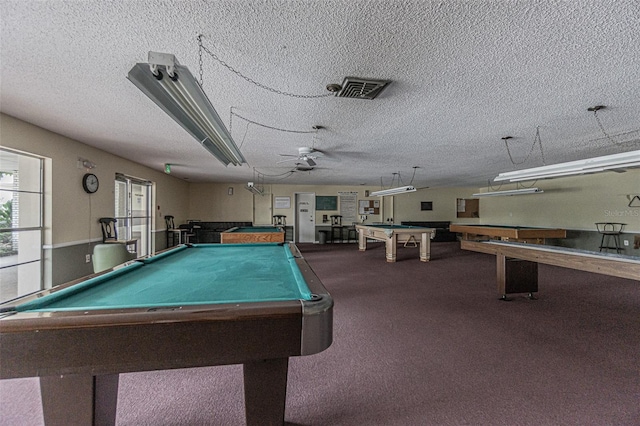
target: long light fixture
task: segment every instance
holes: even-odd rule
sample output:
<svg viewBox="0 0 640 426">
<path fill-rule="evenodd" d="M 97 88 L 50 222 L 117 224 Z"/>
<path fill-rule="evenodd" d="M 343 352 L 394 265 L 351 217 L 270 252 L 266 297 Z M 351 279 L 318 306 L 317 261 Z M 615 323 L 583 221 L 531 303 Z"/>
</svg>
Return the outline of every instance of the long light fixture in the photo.
<svg viewBox="0 0 640 426">
<path fill-rule="evenodd" d="M 251 192 L 257 195 L 261 195 L 260 196 L 264 195 L 264 188 L 259 188 L 255 186 L 253 182 L 248 182 L 244 189 L 246 189 Z"/>
<path fill-rule="evenodd" d="M 504 181 L 517 182 L 521 181 L 551 178 L 581 174 L 595 173 L 609 170 L 622 169 L 640 166 L 640 150 L 593 158 L 527 169 L 510 172 L 501 173 L 493 180 L 497 182 Z"/>
<path fill-rule="evenodd" d="M 479 193 L 471 194 L 475 197 L 481 197 L 504 196 L 512 196 L 517 195 L 532 194 L 543 193 L 544 191 L 536 187 L 537 188 L 525 188 L 513 190 L 496 191 L 490 192 Z"/>
<path fill-rule="evenodd" d="M 174 55 L 149 51 L 149 63 L 137 63 L 128 74 L 128 79 L 135 85 L 190 134 L 201 143 L 201 145 L 226 166 L 230 164 L 236 166 L 246 162 L 213 106 L 187 67 L 180 65 Z"/>
<path fill-rule="evenodd" d="M 416 187 L 410 185 L 406 186 L 394 188 L 371 192 L 369 196 L 384 196 L 402 194 L 416 191 Z"/>
</svg>

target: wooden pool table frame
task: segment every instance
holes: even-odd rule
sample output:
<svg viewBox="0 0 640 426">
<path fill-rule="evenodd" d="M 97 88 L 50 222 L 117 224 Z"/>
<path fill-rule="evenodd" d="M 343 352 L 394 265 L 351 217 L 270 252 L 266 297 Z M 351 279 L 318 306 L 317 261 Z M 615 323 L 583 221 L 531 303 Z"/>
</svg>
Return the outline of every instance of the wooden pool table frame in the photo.
<svg viewBox="0 0 640 426">
<path fill-rule="evenodd" d="M 289 356 L 316 354 L 331 346 L 333 300 L 295 246 L 290 244 L 292 253 L 297 254 L 296 262 L 311 292 L 318 296 L 318 300 L 218 304 L 144 309 L 121 309 L 35 313 L 8 311 L 9 305 L 0 305 L 0 338 L 0 379 L 39 377 L 46 424 L 115 425 L 119 373 L 234 364 L 243 364 L 246 420 L 248 425 L 283 425 L 286 396 L 288 361 Z M 85 278 L 11 302 L 14 306 L 40 296 L 84 282 Z"/>
<path fill-rule="evenodd" d="M 544 244 L 546 238 L 566 238 L 566 229 L 560 229 L 537 228 L 527 227 L 515 227 L 491 225 L 486 225 L 450 224 L 450 232 L 462 233 L 462 240 L 494 239 L 498 239 L 506 241 L 511 241 Z"/>
<path fill-rule="evenodd" d="M 435 228 L 410 227 L 400 228 L 387 228 L 357 224 L 355 225 L 358 232 L 359 250 L 365 252 L 367 245 L 367 239 L 371 239 L 385 242 L 385 253 L 387 262 L 395 262 L 397 257 L 396 250 L 398 243 L 405 243 L 414 242 L 419 245 L 420 255 L 420 261 L 425 262 L 430 261 L 430 244 L 431 240 L 435 235 Z"/>
<path fill-rule="evenodd" d="M 276 242 L 283 243 L 285 240 L 285 233 L 284 228 L 280 228 L 272 227 L 275 229 L 280 229 L 276 232 L 238 232 L 239 227 L 235 227 L 220 233 L 220 242 L 224 244 L 227 243 L 265 243 Z"/>
<path fill-rule="evenodd" d="M 537 265 L 540 263 L 635 280 L 640 278 L 640 258 L 579 250 L 553 246 L 491 241 L 480 242 L 474 241 L 461 241 L 461 249 L 496 255 L 497 287 L 502 299 L 508 300 L 506 294 L 517 293 L 531 293 L 538 292 Z M 512 276 L 509 270 L 509 259 L 516 259 L 520 260 L 531 280 L 522 277 Z"/>
</svg>

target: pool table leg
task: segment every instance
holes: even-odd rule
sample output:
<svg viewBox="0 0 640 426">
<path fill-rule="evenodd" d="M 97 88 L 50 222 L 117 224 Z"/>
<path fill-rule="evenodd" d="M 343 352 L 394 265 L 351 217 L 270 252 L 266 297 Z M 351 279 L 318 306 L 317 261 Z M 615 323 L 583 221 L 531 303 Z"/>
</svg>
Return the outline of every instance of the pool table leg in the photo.
<svg viewBox="0 0 640 426">
<path fill-rule="evenodd" d="M 397 234 L 395 233 L 391 236 L 386 238 L 385 242 L 385 246 L 386 258 L 387 262 L 396 262 L 397 254 L 396 250 L 397 240 Z"/>
<path fill-rule="evenodd" d="M 288 364 L 288 358 L 261 360 L 243 363 L 246 422 L 247 426 L 270 425 L 283 425 L 286 399 Z"/>
<path fill-rule="evenodd" d="M 358 235 L 359 251 L 366 251 L 366 238 L 363 230 L 358 230 Z"/>
<path fill-rule="evenodd" d="M 430 260 L 430 234 L 425 232 L 424 231 L 421 235 L 420 252 L 420 259 L 422 262 L 426 262 Z"/>
<path fill-rule="evenodd" d="M 40 386 L 45 425 L 115 425 L 119 376 L 115 374 L 98 376 L 73 374 L 69 375 L 48 376 L 40 377 Z"/>
<path fill-rule="evenodd" d="M 506 301 L 510 300 L 506 294 L 521 293 L 528 293 L 529 299 L 535 300 L 533 293 L 538 292 L 538 263 L 516 259 L 509 258 L 502 254 L 496 254 L 496 264 L 498 291 L 501 296 L 500 300 Z"/>
</svg>

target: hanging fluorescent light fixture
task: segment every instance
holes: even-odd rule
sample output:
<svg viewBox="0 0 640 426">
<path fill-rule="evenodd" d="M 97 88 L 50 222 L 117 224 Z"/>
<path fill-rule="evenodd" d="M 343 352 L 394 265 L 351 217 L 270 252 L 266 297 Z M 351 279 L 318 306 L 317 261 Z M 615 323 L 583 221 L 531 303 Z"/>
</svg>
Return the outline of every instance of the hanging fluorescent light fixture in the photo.
<svg viewBox="0 0 640 426">
<path fill-rule="evenodd" d="M 515 182 L 559 177 L 566 176 L 601 172 L 609 170 L 622 169 L 640 166 L 640 150 L 593 158 L 527 169 L 499 174 L 494 180 L 495 182 L 506 181 Z"/>
<path fill-rule="evenodd" d="M 384 196 L 402 194 L 416 191 L 416 187 L 410 185 L 406 186 L 394 188 L 371 192 L 369 196 Z"/>
<path fill-rule="evenodd" d="M 187 67 L 180 65 L 174 55 L 149 51 L 149 63 L 137 63 L 130 71 L 126 77 L 190 134 L 201 143 L 201 145 L 226 166 L 230 164 L 235 166 L 247 163 L 206 95 Z"/>
<path fill-rule="evenodd" d="M 261 195 L 260 196 L 264 195 L 264 190 L 265 189 L 256 187 L 253 182 L 248 182 L 245 188 L 246 189 L 251 192 L 257 195 Z"/>
<path fill-rule="evenodd" d="M 543 193 L 544 191 L 536 187 L 537 188 L 525 188 L 513 190 L 496 191 L 490 192 L 479 193 L 471 194 L 475 197 L 480 197 L 503 196 L 512 196 L 517 195 L 532 194 Z"/>
</svg>

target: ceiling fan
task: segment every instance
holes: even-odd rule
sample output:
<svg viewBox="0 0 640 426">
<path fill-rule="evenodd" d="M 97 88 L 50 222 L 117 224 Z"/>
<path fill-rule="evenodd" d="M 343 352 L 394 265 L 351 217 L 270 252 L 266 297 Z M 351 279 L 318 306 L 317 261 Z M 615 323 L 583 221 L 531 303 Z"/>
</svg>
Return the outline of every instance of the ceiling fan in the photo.
<svg viewBox="0 0 640 426">
<path fill-rule="evenodd" d="M 284 154 L 280 154 L 280 156 L 287 157 L 294 157 L 286 160 L 279 161 L 278 163 L 289 161 L 298 161 L 305 162 L 308 166 L 312 167 L 318 164 L 313 160 L 317 159 L 321 153 L 320 151 L 310 147 L 298 147 L 298 155 Z"/>
</svg>

